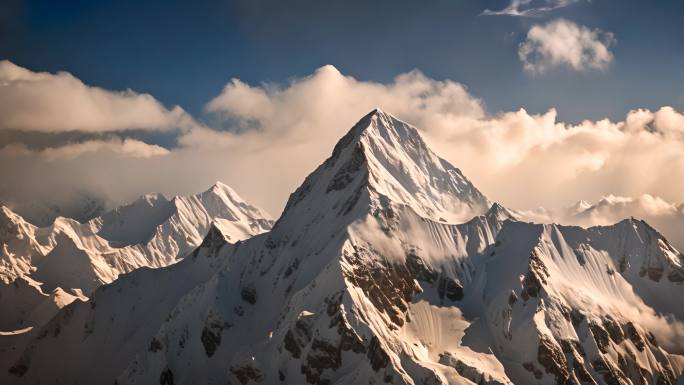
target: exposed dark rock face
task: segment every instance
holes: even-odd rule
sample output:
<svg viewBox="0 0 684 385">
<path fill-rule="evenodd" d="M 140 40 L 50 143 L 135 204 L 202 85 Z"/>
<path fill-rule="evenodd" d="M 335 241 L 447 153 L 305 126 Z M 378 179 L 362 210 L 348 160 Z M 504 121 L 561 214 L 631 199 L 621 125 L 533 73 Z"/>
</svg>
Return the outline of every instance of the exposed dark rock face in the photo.
<svg viewBox="0 0 684 385">
<path fill-rule="evenodd" d="M 589 327 L 592 333 L 594 339 L 599 350 L 604 354 L 608 352 L 608 348 L 610 345 L 609 335 L 607 331 L 600 325 L 593 322 L 589 322 Z"/>
<path fill-rule="evenodd" d="M 9 373 L 15 376 L 20 377 L 21 377 L 27 372 L 28 368 L 26 365 L 22 364 L 16 364 L 9 369 Z"/>
<path fill-rule="evenodd" d="M 349 268 L 344 271 L 345 277 L 354 285 L 360 287 L 378 311 L 387 315 L 392 323 L 391 327 L 395 329 L 402 326 L 405 321 L 405 315 L 408 310 L 408 305 L 415 294 L 422 290 L 414 279 L 413 275 L 405 265 L 393 264 L 374 259 L 370 253 L 363 249 L 358 249 L 353 253 L 345 253 L 343 257 L 348 263 Z"/>
<path fill-rule="evenodd" d="M 263 381 L 263 374 L 260 369 L 253 365 L 249 363 L 244 363 L 240 365 L 231 366 L 230 371 L 240 383 L 244 385 L 251 381 L 255 382 L 259 382 Z"/>
<path fill-rule="evenodd" d="M 215 330 L 206 326 L 202 329 L 201 337 L 201 341 L 204 347 L 207 357 L 212 357 L 221 342 L 221 329 Z"/>
<path fill-rule="evenodd" d="M 538 256 L 534 250 L 529 257 L 528 267 L 528 271 L 524 278 L 522 283 L 523 289 L 520 296 L 526 301 L 532 297 L 537 297 L 542 288 L 542 284 L 546 284 L 546 280 L 549 276 L 547 268 Z"/>
<path fill-rule="evenodd" d="M 246 286 L 241 289 L 241 298 L 246 302 L 253 305 L 257 302 L 257 295 L 256 290 L 254 287 L 250 286 Z"/>
<path fill-rule="evenodd" d="M 615 321 L 611 316 L 607 316 L 603 320 L 603 326 L 608 333 L 610 337 L 614 343 L 619 344 L 625 339 L 624 333 L 619 323 Z"/>
<path fill-rule="evenodd" d="M 301 358 L 301 349 L 299 345 L 295 339 L 293 332 L 289 329 L 285 336 L 283 341 L 285 349 L 291 353 L 294 358 Z"/>
<path fill-rule="evenodd" d="M 538 353 L 537 358 L 539 363 L 544 367 L 546 372 L 555 375 L 556 379 L 556 384 L 561 385 L 570 384 L 570 374 L 568 371 L 568 367 L 566 359 L 563 353 L 554 342 L 546 337 L 541 336 L 539 340 Z"/>
<path fill-rule="evenodd" d="M 561 340 L 560 343 L 562 351 L 564 352 L 568 361 L 568 367 L 570 370 L 570 362 L 572 362 L 572 370 L 576 378 L 584 384 L 590 384 L 595 385 L 596 383 L 586 368 L 584 358 L 586 355 L 580 343 L 575 340 Z"/>
<path fill-rule="evenodd" d="M 673 269 L 668 275 L 668 280 L 675 283 L 679 283 L 684 282 L 684 269 Z M 681 253 L 679 257 L 681 259 L 679 260 L 684 260 L 684 257 Z"/>
<path fill-rule="evenodd" d="M 597 373 L 601 374 L 603 381 L 608 385 L 629 385 L 630 381 L 621 370 L 602 358 L 599 358 L 592 363 L 594 369 Z"/>
<path fill-rule="evenodd" d="M 578 328 L 580 323 L 585 319 L 585 317 L 583 313 L 578 310 L 573 308 L 570 312 L 570 318 L 572 323 L 575 328 Z"/>
<path fill-rule="evenodd" d="M 444 276 L 439 279 L 438 292 L 440 298 L 444 299 L 445 297 L 452 301 L 458 301 L 463 299 L 463 287 L 459 282 L 454 279 L 449 277 Z"/>
<path fill-rule="evenodd" d="M 157 338 L 153 338 L 150 343 L 150 347 L 149 345 L 148 351 L 153 352 L 157 352 L 162 350 L 163 349 L 163 345 L 162 344 Z"/>
<path fill-rule="evenodd" d="M 629 263 L 627 259 L 626 255 L 623 254 L 620 258 L 618 262 L 618 267 L 620 272 L 623 273 L 626 271 L 629 266 Z"/>
<path fill-rule="evenodd" d="M 310 343 L 312 331 L 308 321 L 300 318 L 295 322 L 294 327 L 288 330 L 284 338 L 284 348 L 291 353 L 294 358 L 301 358 L 302 349 Z"/>
<path fill-rule="evenodd" d="M 202 250 L 207 250 L 206 255 L 217 255 L 219 250 L 227 243 L 223 235 L 219 229 L 212 225 L 200 246 L 193 251 L 192 256 L 193 260 L 197 258 Z"/>
<path fill-rule="evenodd" d="M 502 383 L 490 379 L 482 370 L 467 364 L 450 353 L 446 352 L 439 355 L 439 362 L 440 364 L 454 368 L 460 375 L 476 384 L 499 385 L 503 385 Z M 541 378 L 541 372 L 539 372 L 539 378 Z"/>
<path fill-rule="evenodd" d="M 323 340 L 314 339 L 311 345 L 311 349 L 306 359 L 306 364 L 301 367 L 302 373 L 305 374 L 307 381 L 312 384 L 317 384 L 321 383 L 321 376 L 323 371 L 327 369 L 337 370 L 341 365 L 341 348 Z"/>
<path fill-rule="evenodd" d="M 376 371 L 386 367 L 389 362 L 389 357 L 386 353 L 381 346 L 380 342 L 377 337 L 373 337 L 370 344 L 368 348 L 367 356 L 371 363 L 371 367 Z"/>
<path fill-rule="evenodd" d="M 648 277 L 652 280 L 656 282 L 659 282 L 664 272 L 664 269 L 660 267 L 655 268 L 651 267 L 646 269 Z"/>
<path fill-rule="evenodd" d="M 160 385 L 173 385 L 174 383 L 174 379 L 173 372 L 167 367 L 162 371 L 160 375 L 159 380 Z"/>
<path fill-rule="evenodd" d="M 333 339 L 313 338 L 313 330 L 311 329 L 314 316 L 299 319 L 295 324 L 294 328 L 289 330 L 286 336 L 285 347 L 296 357 L 302 353 L 304 347 L 311 341 L 309 351 L 300 369 L 309 383 L 314 384 L 327 383 L 327 379 L 323 378 L 323 372 L 328 369 L 333 371 L 339 369 L 342 364 L 342 353 L 347 351 L 363 355 L 367 350 L 362 338 L 351 328 L 341 307 L 343 292 L 326 298 L 327 308 L 323 317 L 328 316 L 330 320 L 328 324 L 330 328 L 335 328 L 337 337 Z"/>
<path fill-rule="evenodd" d="M 439 276 L 439 274 L 426 265 L 424 261 L 416 254 L 412 251 L 407 254 L 406 259 L 407 267 L 415 277 L 417 280 L 426 282 L 431 283 L 435 283 Z"/>
<path fill-rule="evenodd" d="M 636 328 L 632 322 L 628 322 L 625 326 L 625 333 L 639 351 L 644 351 L 645 345 L 644 341 L 642 337 L 636 329 Z"/>
</svg>

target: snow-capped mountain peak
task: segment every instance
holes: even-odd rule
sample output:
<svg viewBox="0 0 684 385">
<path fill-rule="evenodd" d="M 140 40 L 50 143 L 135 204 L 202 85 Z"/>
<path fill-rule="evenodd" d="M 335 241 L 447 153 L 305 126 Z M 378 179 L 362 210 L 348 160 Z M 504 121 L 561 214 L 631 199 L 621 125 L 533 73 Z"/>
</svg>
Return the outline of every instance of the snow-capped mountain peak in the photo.
<svg viewBox="0 0 684 385">
<path fill-rule="evenodd" d="M 319 168 L 309 175 L 301 187 L 290 196 L 285 213 L 304 199 L 320 199 L 319 195 L 326 194 L 334 197 L 326 199 L 341 215 L 351 212 L 357 201 L 367 194 L 373 195 L 378 199 L 388 199 L 395 203 L 409 206 L 418 212 L 421 216 L 444 222 L 455 223 L 462 222 L 487 210 L 490 205 L 489 200 L 456 168 L 430 150 L 422 139 L 416 128 L 376 108 L 360 120 L 336 145 L 331 155 Z M 306 198 L 310 195 L 317 195 L 313 198 Z M 321 191 L 313 193 L 314 188 Z"/>
</svg>

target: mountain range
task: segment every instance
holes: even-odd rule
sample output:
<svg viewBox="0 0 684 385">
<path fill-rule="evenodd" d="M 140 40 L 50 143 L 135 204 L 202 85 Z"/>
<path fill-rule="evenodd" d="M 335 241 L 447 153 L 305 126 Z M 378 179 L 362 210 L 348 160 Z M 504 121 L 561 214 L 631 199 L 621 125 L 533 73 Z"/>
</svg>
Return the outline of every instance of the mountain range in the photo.
<svg viewBox="0 0 684 385">
<path fill-rule="evenodd" d="M 633 217 L 608 226 L 584 227 L 530 223 L 524 215 L 489 200 L 460 171 L 430 150 L 415 127 L 377 109 L 362 118 L 336 145 L 330 156 L 292 193 L 280 218 L 272 224 L 261 211 L 243 202 L 227 186 L 219 185 L 195 197 L 167 199 L 154 194 L 83 224 L 60 218 L 49 228 L 37 229 L 4 207 L 2 278 L 18 290 L 17 281 L 34 288 L 40 295 L 73 296 L 30 331 L 3 336 L 7 349 L 0 351 L 0 382 L 10 384 L 443 384 L 676 384 L 684 369 L 684 256 L 650 225 Z M 4 324 L 18 329 L 28 317 L 3 303 Z"/>
<path fill-rule="evenodd" d="M 99 286 L 112 282 L 120 275 L 142 267 L 157 268 L 175 263 L 199 245 L 211 226 L 219 227 L 229 241 L 233 242 L 269 230 L 273 222 L 261 210 L 248 204 L 226 185 L 218 183 L 205 192 L 192 196 L 168 199 L 160 194 L 148 194 L 131 203 L 82 223 L 70 218 L 59 217 L 49 226 L 41 228 L 34 226 L 5 206 L 0 207 L 0 238 L 3 246 L 0 252 L 0 306 L 4 310 L 0 318 L 0 330 L 9 331 L 39 326 L 51 318 L 57 310 L 77 299 L 85 300 Z"/>
</svg>

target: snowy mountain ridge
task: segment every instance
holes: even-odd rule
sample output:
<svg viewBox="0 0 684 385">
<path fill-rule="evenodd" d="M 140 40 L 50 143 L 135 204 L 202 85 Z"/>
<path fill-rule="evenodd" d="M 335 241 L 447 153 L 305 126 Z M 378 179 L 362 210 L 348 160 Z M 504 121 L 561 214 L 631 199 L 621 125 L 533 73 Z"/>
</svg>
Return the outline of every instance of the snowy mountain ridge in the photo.
<svg viewBox="0 0 684 385">
<path fill-rule="evenodd" d="M 458 170 L 427 149 L 416 129 L 377 109 L 359 121 L 337 144 L 330 158 L 310 174 L 290 198 L 284 212 L 270 231 L 231 245 L 215 226 L 196 250 L 177 264 L 159 269 L 139 269 L 97 289 L 87 302 L 76 301 L 59 312 L 2 370 L 0 381 L 28 385 L 48 378 L 62 383 L 175 384 L 213 383 L 250 384 L 636 384 L 674 384 L 684 369 L 680 309 L 684 257 L 647 223 L 629 219 L 612 226 L 588 228 L 524 223 L 503 206 L 489 201 Z M 68 351 L 70 360 L 53 360 Z"/>
<path fill-rule="evenodd" d="M 3 308 L 11 308 L 2 318 L 2 330 L 28 326 L 22 320 L 54 291 L 59 289 L 62 296 L 85 297 L 100 285 L 114 281 L 120 274 L 129 272 L 141 267 L 162 267 L 176 262 L 198 245 L 214 221 L 231 243 L 270 229 L 272 221 L 262 211 L 246 203 L 228 186 L 218 183 L 203 193 L 186 197 L 177 196 L 169 200 L 160 194 L 148 194 L 128 205 L 120 207 L 84 223 L 59 216 L 50 227 L 38 228 L 3 206 L 0 213 L 3 227 L 0 273 Z"/>
</svg>

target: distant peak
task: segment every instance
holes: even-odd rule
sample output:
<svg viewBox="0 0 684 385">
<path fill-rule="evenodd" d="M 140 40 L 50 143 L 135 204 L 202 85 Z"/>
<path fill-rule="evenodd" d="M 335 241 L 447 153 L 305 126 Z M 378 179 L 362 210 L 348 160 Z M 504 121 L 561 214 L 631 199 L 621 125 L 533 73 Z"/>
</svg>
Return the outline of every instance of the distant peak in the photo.
<svg viewBox="0 0 684 385">
<path fill-rule="evenodd" d="M 213 185 L 202 194 L 211 194 L 223 196 L 228 198 L 232 201 L 237 202 L 242 202 L 242 199 L 231 187 L 224 183 L 217 180 Z"/>
<path fill-rule="evenodd" d="M 491 218 L 495 218 L 499 220 L 511 219 L 515 219 L 515 216 L 506 208 L 497 202 L 494 202 L 489 209 L 486 214 L 486 216 Z"/>
<path fill-rule="evenodd" d="M 155 206 L 160 203 L 165 204 L 170 202 L 163 194 L 159 193 L 148 193 L 143 195 L 136 201 L 127 206 L 135 206 L 143 203 L 150 206 Z"/>
<path fill-rule="evenodd" d="M 210 190 L 213 189 L 224 189 L 229 188 L 229 186 L 220 181 L 216 181 L 210 188 Z"/>
</svg>

